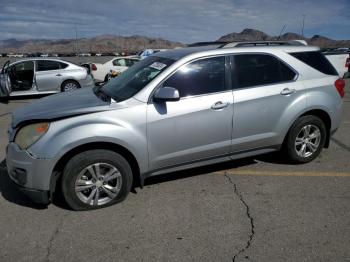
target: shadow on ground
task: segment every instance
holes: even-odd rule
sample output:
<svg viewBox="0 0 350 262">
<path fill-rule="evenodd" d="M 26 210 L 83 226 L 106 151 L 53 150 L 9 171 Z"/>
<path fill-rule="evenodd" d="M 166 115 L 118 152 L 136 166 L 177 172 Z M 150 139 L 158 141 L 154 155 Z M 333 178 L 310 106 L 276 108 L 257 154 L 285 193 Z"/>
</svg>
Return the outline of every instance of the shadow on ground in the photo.
<svg viewBox="0 0 350 262">
<path fill-rule="evenodd" d="M 177 172 L 169 173 L 148 178 L 145 182 L 145 186 L 149 186 L 181 179 L 208 174 L 209 173 L 223 171 L 229 169 L 233 169 L 253 165 L 257 163 L 256 159 L 265 162 L 283 164 L 287 164 L 286 160 L 278 154 L 273 153 L 264 155 L 257 158 L 248 158 L 242 159 L 196 168 L 186 170 Z M 0 164 L 0 193 L 4 199 L 15 204 L 36 209 L 44 209 L 48 207 L 44 205 L 35 204 L 19 191 L 13 181 L 9 177 L 7 173 L 6 163 L 4 159 Z M 64 209 L 70 209 L 63 199 L 61 192 L 57 190 L 53 204 Z M 132 193 L 137 194 L 137 190 L 133 188 Z"/>
<path fill-rule="evenodd" d="M 8 201 L 16 204 L 19 205 L 36 209 L 44 209 L 48 207 L 44 205 L 39 205 L 34 203 L 27 198 L 24 194 L 19 191 L 14 183 L 9 177 L 7 173 L 6 163 L 4 159 L 0 164 L 0 193 L 4 199 Z"/>
</svg>

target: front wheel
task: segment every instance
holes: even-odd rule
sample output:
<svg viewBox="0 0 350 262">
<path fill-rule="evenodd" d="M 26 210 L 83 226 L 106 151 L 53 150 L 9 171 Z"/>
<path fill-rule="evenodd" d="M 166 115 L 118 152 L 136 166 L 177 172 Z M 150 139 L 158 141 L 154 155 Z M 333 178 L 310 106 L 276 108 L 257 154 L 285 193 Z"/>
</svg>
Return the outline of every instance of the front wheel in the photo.
<svg viewBox="0 0 350 262">
<path fill-rule="evenodd" d="M 87 210 L 101 208 L 115 204 L 124 200 L 131 189 L 133 177 L 129 163 L 120 155 L 112 151 L 106 150 L 91 150 L 79 154 L 73 157 L 67 164 L 63 171 L 62 184 L 62 189 L 63 195 L 68 205 L 74 210 Z"/>
<path fill-rule="evenodd" d="M 291 128 L 287 136 L 286 145 L 286 151 L 289 158 L 292 162 L 299 163 L 306 163 L 311 161 L 318 157 L 322 150 L 325 144 L 326 138 L 326 128 L 324 122 L 319 118 L 315 116 L 303 116 L 296 121 Z"/>
</svg>

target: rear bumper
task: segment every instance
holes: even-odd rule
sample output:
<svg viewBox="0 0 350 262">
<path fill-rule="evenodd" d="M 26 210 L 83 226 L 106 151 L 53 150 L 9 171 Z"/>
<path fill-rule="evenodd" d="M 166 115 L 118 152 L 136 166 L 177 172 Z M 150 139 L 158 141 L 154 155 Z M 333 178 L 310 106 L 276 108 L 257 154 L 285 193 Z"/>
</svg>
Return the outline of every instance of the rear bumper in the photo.
<svg viewBox="0 0 350 262">
<path fill-rule="evenodd" d="M 91 75 L 89 75 L 85 78 L 87 79 L 81 80 L 80 79 L 79 83 L 82 88 L 93 88 L 95 86 L 95 82 L 93 76 Z"/>
</svg>

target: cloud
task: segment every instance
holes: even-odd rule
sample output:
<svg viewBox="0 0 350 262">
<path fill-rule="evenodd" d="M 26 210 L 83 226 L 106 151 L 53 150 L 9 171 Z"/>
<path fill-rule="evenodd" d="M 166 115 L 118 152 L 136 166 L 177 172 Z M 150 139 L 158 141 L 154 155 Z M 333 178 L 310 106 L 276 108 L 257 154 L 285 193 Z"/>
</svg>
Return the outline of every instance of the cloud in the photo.
<svg viewBox="0 0 350 262">
<path fill-rule="evenodd" d="M 75 26 L 77 26 L 79 37 L 88 37 L 103 34 L 111 34 L 130 35 L 137 34 L 164 38 L 186 42 L 214 40 L 227 33 L 240 31 L 245 28 L 255 28 L 273 35 L 278 35 L 282 27 L 286 24 L 286 31 L 290 31 L 300 33 L 301 28 L 302 14 L 306 15 L 305 31 L 307 35 L 320 34 L 335 38 L 350 38 L 349 32 L 350 24 L 350 2 L 346 0 L 338 0 L 336 4 L 329 0 L 320 0 L 316 3 L 311 0 L 277 0 L 182 0 L 130 0 L 126 1 L 106 0 L 102 1 L 90 0 L 73 1 L 69 0 L 52 1 L 40 0 L 27 1 L 23 0 L 8 1 L 0 0 L 1 13 L 0 20 L 0 38 L 4 39 L 9 37 L 22 38 L 70 38 L 75 37 Z"/>
</svg>

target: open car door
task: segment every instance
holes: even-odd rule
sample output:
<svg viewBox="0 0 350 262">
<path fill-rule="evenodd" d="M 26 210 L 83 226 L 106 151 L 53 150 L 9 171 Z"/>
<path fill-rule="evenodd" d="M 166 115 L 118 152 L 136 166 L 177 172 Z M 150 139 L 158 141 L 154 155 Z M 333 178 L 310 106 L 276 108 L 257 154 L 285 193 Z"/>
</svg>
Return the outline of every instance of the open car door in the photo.
<svg viewBox="0 0 350 262">
<path fill-rule="evenodd" d="M 11 89 L 10 76 L 9 78 L 8 70 L 10 61 L 7 61 L 4 65 L 0 73 L 0 97 L 8 97 L 10 94 L 12 90 Z"/>
</svg>

